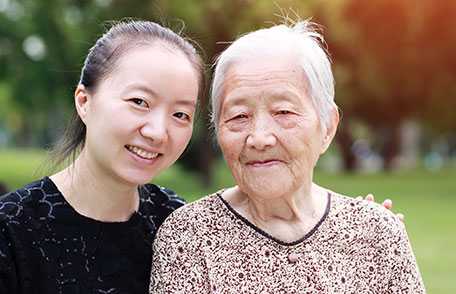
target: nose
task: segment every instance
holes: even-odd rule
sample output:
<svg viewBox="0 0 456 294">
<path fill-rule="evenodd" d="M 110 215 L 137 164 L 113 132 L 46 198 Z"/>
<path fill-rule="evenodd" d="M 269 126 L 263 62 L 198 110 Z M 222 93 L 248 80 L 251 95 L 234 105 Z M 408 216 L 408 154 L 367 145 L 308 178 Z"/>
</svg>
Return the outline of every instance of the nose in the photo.
<svg viewBox="0 0 456 294">
<path fill-rule="evenodd" d="M 167 142 L 168 138 L 168 126 L 167 117 L 165 113 L 161 113 L 155 112 L 150 114 L 144 122 L 139 131 L 141 135 L 156 145 L 159 145 Z"/>
<path fill-rule="evenodd" d="M 247 138 L 246 143 L 248 147 L 259 150 L 264 150 L 275 145 L 276 143 L 276 138 L 274 134 L 273 126 L 274 122 L 270 121 L 264 117 L 258 117 L 254 122 L 253 126 Z"/>
</svg>

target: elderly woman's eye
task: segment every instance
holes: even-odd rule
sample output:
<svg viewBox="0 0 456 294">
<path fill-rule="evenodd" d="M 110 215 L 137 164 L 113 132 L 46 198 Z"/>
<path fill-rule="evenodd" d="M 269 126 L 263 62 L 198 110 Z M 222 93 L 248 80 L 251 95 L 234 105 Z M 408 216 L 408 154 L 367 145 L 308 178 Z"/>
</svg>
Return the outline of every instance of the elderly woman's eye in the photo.
<svg viewBox="0 0 456 294">
<path fill-rule="evenodd" d="M 275 113 L 279 115 L 284 115 L 291 114 L 292 112 L 288 110 L 280 110 Z"/>
<path fill-rule="evenodd" d="M 128 100 L 138 106 L 147 108 L 148 107 L 148 103 L 143 99 L 139 98 L 132 98 Z"/>
<path fill-rule="evenodd" d="M 244 119 L 248 117 L 247 114 L 239 114 L 234 116 L 230 119 L 234 120 L 239 119 Z"/>
</svg>

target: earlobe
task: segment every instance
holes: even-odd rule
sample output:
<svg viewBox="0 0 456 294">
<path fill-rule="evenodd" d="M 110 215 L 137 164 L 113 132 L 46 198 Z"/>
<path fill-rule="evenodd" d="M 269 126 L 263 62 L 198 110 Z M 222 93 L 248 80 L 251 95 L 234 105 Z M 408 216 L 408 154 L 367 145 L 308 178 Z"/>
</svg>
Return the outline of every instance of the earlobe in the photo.
<svg viewBox="0 0 456 294">
<path fill-rule="evenodd" d="M 326 128 L 322 143 L 322 147 L 321 154 L 323 154 L 328 148 L 334 137 L 336 133 L 339 121 L 339 113 L 335 106 L 331 113 L 331 126 L 327 128 Z"/>
<path fill-rule="evenodd" d="M 80 84 L 79 84 L 76 89 L 74 95 L 75 106 L 78 114 L 81 119 L 85 124 L 86 122 L 87 116 L 89 105 L 90 107 L 90 95 L 87 91 L 84 85 Z"/>
<path fill-rule="evenodd" d="M 332 140 L 332 137 L 327 133 L 324 137 L 322 143 L 322 147 L 321 151 L 320 155 L 321 154 L 325 153 L 329 146 Z"/>
</svg>

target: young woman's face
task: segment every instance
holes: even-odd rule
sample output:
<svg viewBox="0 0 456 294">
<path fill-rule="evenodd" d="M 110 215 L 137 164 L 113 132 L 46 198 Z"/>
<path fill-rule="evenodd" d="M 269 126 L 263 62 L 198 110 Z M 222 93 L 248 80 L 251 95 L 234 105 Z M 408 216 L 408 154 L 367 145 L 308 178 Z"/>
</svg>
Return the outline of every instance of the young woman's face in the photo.
<svg viewBox="0 0 456 294">
<path fill-rule="evenodd" d="M 97 87 L 94 94 L 90 95 L 85 107 L 85 112 L 78 111 L 87 128 L 85 151 L 93 168 L 128 184 L 136 185 L 147 183 L 160 172 L 175 162 L 185 149 L 191 137 L 198 92 L 198 76 L 196 70 L 183 53 L 164 44 L 159 43 L 152 45 L 146 45 L 131 49 L 120 58 L 111 72 Z"/>
</svg>

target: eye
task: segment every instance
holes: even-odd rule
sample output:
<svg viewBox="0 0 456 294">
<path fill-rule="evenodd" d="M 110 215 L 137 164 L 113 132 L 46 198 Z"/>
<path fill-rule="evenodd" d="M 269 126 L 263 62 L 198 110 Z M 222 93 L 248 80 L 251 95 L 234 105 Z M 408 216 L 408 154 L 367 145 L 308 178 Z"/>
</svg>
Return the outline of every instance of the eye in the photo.
<svg viewBox="0 0 456 294">
<path fill-rule="evenodd" d="M 248 118 L 248 114 L 242 113 L 240 114 L 234 115 L 230 117 L 226 120 L 224 121 L 227 123 L 242 123 L 246 122 Z"/>
<path fill-rule="evenodd" d="M 143 99 L 139 98 L 132 98 L 128 100 L 138 106 L 142 107 L 147 108 L 149 107 L 148 103 Z"/>
<path fill-rule="evenodd" d="M 239 114 L 231 118 L 231 120 L 244 119 L 246 119 L 248 117 L 247 114 Z"/>
<path fill-rule="evenodd" d="M 173 116 L 181 120 L 190 121 L 191 119 L 190 115 L 187 114 L 183 112 L 177 112 L 173 114 Z"/>
<path fill-rule="evenodd" d="M 292 113 L 292 112 L 288 110 L 280 110 L 276 112 L 276 114 L 281 115 L 293 114 Z"/>
</svg>

